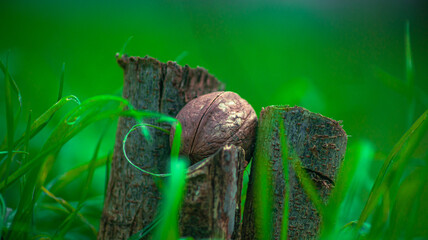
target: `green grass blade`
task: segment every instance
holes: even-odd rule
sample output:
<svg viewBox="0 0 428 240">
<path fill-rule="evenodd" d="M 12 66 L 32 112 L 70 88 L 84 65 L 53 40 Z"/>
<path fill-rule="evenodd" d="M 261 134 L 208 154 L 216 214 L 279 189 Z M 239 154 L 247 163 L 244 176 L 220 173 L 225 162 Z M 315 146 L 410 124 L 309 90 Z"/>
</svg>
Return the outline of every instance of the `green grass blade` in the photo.
<svg viewBox="0 0 428 240">
<path fill-rule="evenodd" d="M 19 118 L 22 111 L 22 106 L 23 106 L 21 93 L 19 88 L 17 84 L 10 73 L 7 71 L 5 70 L 9 69 L 0 61 L 0 67 L 4 74 L 6 80 L 6 75 L 8 75 L 8 79 L 10 83 L 10 86 L 14 88 L 13 89 L 17 96 L 19 105 L 18 112 L 16 113 L 15 120 L 14 122 L 17 123 Z M 16 129 L 16 124 L 15 127 Z"/>
<path fill-rule="evenodd" d="M 70 183 L 72 182 L 87 171 L 90 167 L 91 163 L 86 163 L 73 169 L 65 173 L 59 177 L 51 181 L 47 186 L 50 190 L 51 192 L 55 193 L 61 190 Z M 111 154 L 107 155 L 107 156 L 100 158 L 95 161 L 94 166 L 96 168 L 103 166 L 107 163 L 108 163 L 110 158 L 111 158 Z"/>
<path fill-rule="evenodd" d="M 165 215 L 158 215 L 151 223 L 146 226 L 141 230 L 129 237 L 127 240 L 139 240 L 149 235 L 159 224 L 160 223 L 165 220 L 164 219 Z"/>
<path fill-rule="evenodd" d="M 286 136 L 286 131 L 284 126 L 284 122 L 282 116 L 278 116 L 279 127 L 280 133 L 280 142 L 282 151 L 283 165 L 284 163 L 284 155 L 287 155 L 285 161 L 291 161 L 291 165 L 298 178 L 300 183 L 301 183 L 304 190 L 317 210 L 322 217 L 324 210 L 324 205 L 321 200 L 319 195 L 315 187 L 315 185 L 306 172 L 306 171 L 302 166 L 300 159 L 295 153 L 288 150 L 288 146 L 285 138 Z M 288 177 L 288 166 L 284 166 L 287 171 L 284 171 L 284 174 L 287 173 L 287 179 Z M 288 185 L 288 178 L 286 182 Z"/>
<path fill-rule="evenodd" d="M 271 237 L 272 221 L 273 191 L 272 184 L 270 184 L 270 179 L 272 179 L 272 168 L 269 162 L 269 157 L 266 150 L 270 147 L 270 140 L 265 133 L 272 131 L 267 121 L 262 121 L 259 125 L 257 132 L 256 146 L 254 156 L 252 163 L 252 169 L 254 172 L 254 192 L 263 193 L 265 194 L 256 194 L 253 200 L 256 207 L 254 214 L 255 225 L 259 226 L 260 231 L 257 232 L 258 236 L 254 237 L 258 239 L 268 239 Z"/>
<path fill-rule="evenodd" d="M 48 234 L 38 234 L 34 236 L 33 239 L 38 240 L 50 240 L 52 239 L 50 235 Z"/>
<path fill-rule="evenodd" d="M 17 154 L 24 154 L 28 155 L 30 154 L 26 151 L 12 151 L 12 153 Z M 1 150 L 0 155 L 6 155 L 10 152 L 6 151 L 2 151 Z"/>
<path fill-rule="evenodd" d="M 423 91 L 422 89 L 415 85 L 411 86 L 407 84 L 408 82 L 407 83 L 397 78 L 386 72 L 378 67 L 373 67 L 373 70 L 375 77 L 385 85 L 394 91 L 404 96 L 411 102 L 414 97 L 419 102 L 424 105 L 425 109 L 426 108 L 428 107 L 428 94 Z M 409 75 L 412 76 L 414 75 Z"/>
<path fill-rule="evenodd" d="M 29 145 L 30 137 L 31 127 L 32 115 L 32 111 L 30 110 L 28 118 L 26 130 L 24 136 L 24 151 L 29 152 Z M 27 161 L 28 163 L 28 157 L 30 156 L 26 156 L 23 161 L 23 163 L 24 165 Z"/>
<path fill-rule="evenodd" d="M 109 123 L 104 129 L 104 130 L 100 136 L 94 151 L 93 156 L 89 164 L 87 176 L 86 180 L 83 184 L 82 187 L 83 189 L 76 209 L 73 210 L 71 215 L 68 216 L 62 223 L 59 228 L 59 232 L 58 236 L 61 240 L 62 239 L 72 226 L 72 224 L 76 216 L 78 216 L 79 210 L 82 208 L 90 190 L 93 177 L 95 169 L 96 169 L 96 162 L 99 151 L 101 146 L 102 140 L 103 140 L 106 133 L 111 122 L 109 122 Z M 96 230 L 95 232 L 95 237 L 96 235 Z"/>
<path fill-rule="evenodd" d="M 8 78 L 10 82 L 10 83 L 13 87 L 13 89 L 17 95 L 18 99 L 18 104 L 19 102 L 20 110 L 18 111 L 21 111 L 23 105 L 22 102 L 22 96 L 20 90 L 18 86 L 13 78 L 7 70 L 7 67 L 2 63 L 4 62 L 0 61 L 0 67 L 6 78 L 6 73 L 7 71 Z"/>
<path fill-rule="evenodd" d="M 402 137 L 396 144 L 386 159 L 376 179 L 366 204 L 360 216 L 357 226 L 358 230 L 362 226 L 379 201 L 379 199 L 383 193 L 387 190 L 388 186 L 386 181 L 384 182 L 386 176 L 390 167 L 395 161 L 397 156 L 402 149 L 404 144 L 410 140 L 412 140 L 412 137 L 422 129 L 424 128 L 423 125 L 426 125 L 426 119 L 428 115 L 428 110 L 424 112 L 412 126 Z M 407 150 L 405 155 L 401 156 L 402 162 L 406 160 L 411 152 Z M 412 146 L 407 146 L 408 148 Z"/>
<path fill-rule="evenodd" d="M 67 103 L 71 101 L 76 103 L 79 105 L 81 104 L 79 100 L 76 96 L 72 95 L 70 95 L 60 99 L 59 101 L 52 106 L 45 112 L 35 120 L 31 127 L 31 131 L 30 138 L 37 134 L 38 132 L 42 130 L 45 125 L 51 120 L 53 115 Z"/>
<path fill-rule="evenodd" d="M 0 192 L 3 191 L 12 184 L 25 174 L 27 173 L 40 163 L 49 153 L 59 147 L 60 143 L 40 153 L 35 157 L 30 159 L 26 164 L 24 164 L 19 168 L 13 172 L 9 175 L 9 181 L 6 182 L 5 180 L 1 181 L 0 184 Z M 67 141 L 63 141 L 62 144 L 63 144 Z"/>
<path fill-rule="evenodd" d="M 268 181 L 270 173 L 272 174 L 271 170 L 264 164 L 264 166 L 260 168 L 260 172 L 263 173 L 259 177 L 256 182 L 258 192 L 266 191 L 268 194 L 260 194 L 258 200 L 260 204 L 260 208 L 256 218 L 256 224 L 260 224 L 262 229 L 259 238 L 262 239 L 265 237 L 271 236 L 272 222 L 272 206 L 273 206 L 271 194 L 272 192 L 272 188 Z M 264 163 L 268 163 L 268 158 L 265 154 L 261 153 L 257 158 L 259 162 Z"/>
<path fill-rule="evenodd" d="M 119 57 L 121 57 L 125 54 L 126 48 L 129 43 L 133 38 L 135 36 L 130 36 L 124 44 L 122 48 L 120 54 L 119 52 Z"/>
<path fill-rule="evenodd" d="M 187 51 L 183 51 L 180 55 L 176 57 L 174 61 L 178 64 L 188 55 L 188 52 Z"/>
<path fill-rule="evenodd" d="M 6 212 L 6 205 L 3 197 L 0 193 L 0 239 L 4 239 L 2 237 L 4 222 L 3 222 L 5 218 Z"/>
<path fill-rule="evenodd" d="M 93 177 L 96 167 L 96 163 L 99 151 L 103 140 L 109 128 L 111 122 L 109 122 L 101 134 L 94 151 L 93 156 L 89 164 L 87 176 L 85 183 L 83 185 L 83 191 L 81 195 L 81 197 L 79 201 L 79 205 L 81 205 L 86 199 L 90 189 Z"/>
<path fill-rule="evenodd" d="M 69 203 L 65 200 L 61 198 L 57 197 L 51 192 L 44 187 L 41 187 L 42 191 L 50 198 L 52 199 L 63 207 L 66 212 L 65 213 L 69 216 L 65 219 L 67 220 L 71 216 L 77 216 L 81 223 L 89 229 L 94 235 L 95 238 L 97 234 L 97 232 L 96 228 L 82 215 L 82 214 L 77 211 L 79 210 L 75 208 Z"/>
<path fill-rule="evenodd" d="M 74 207 L 65 200 L 61 198 L 57 197 L 47 189 L 45 187 L 41 187 L 41 189 L 48 197 L 52 199 L 59 204 L 69 213 L 73 212 L 74 211 Z"/>
<path fill-rule="evenodd" d="M 28 119 L 27 124 L 24 140 L 24 151 L 28 152 L 29 150 L 29 145 L 31 126 L 31 116 L 32 110 L 31 112 L 30 110 Z M 24 188 L 26 181 L 26 176 L 24 175 L 21 179 L 21 197 L 24 193 L 22 192 Z M 22 164 L 26 164 L 28 162 L 29 154 L 27 156 L 23 155 L 25 156 L 22 158 Z"/>
<path fill-rule="evenodd" d="M 8 70 L 8 62 L 6 58 L 6 67 L 0 60 L 0 67 L 5 77 L 5 90 L 9 93 L 5 94 L 6 99 L 5 104 L 9 106 L 9 110 L 7 106 L 6 108 L 6 114 L 7 122 L 11 121 L 8 114 L 12 114 L 13 121 L 12 122 L 12 126 L 7 125 L 7 132 L 9 133 L 9 128 L 13 126 L 13 135 L 16 131 L 17 125 L 20 115 L 22 111 L 22 98 L 21 93 L 18 86 L 11 75 Z M 19 107 L 15 117 L 13 119 L 13 112 L 12 95 L 11 90 L 12 88 L 15 92 L 18 98 Z M 8 138 L 10 138 L 9 134 L 8 134 L 7 134 L 4 139 L 0 149 L 9 149 L 8 140 Z M 5 172 L 0 171 L 0 176 L 4 176 Z M 6 165 L 10 164 L 11 160 L 7 160 Z M 12 112 L 8 113 L 11 109 Z"/>
<path fill-rule="evenodd" d="M 160 220 L 159 226 L 156 230 L 155 234 L 153 239 L 179 239 L 178 223 L 178 219 L 180 207 L 183 197 L 185 188 L 186 180 L 186 176 L 188 164 L 188 161 L 181 159 L 177 159 L 171 162 L 171 178 L 169 179 L 168 186 L 165 190 L 164 195 L 165 196 L 162 210 L 163 214 L 160 214 L 166 216 Z"/>
<path fill-rule="evenodd" d="M 80 102 L 78 98 L 72 95 L 70 95 L 60 99 L 58 102 L 53 105 L 46 111 L 41 115 L 32 123 L 29 136 L 28 136 L 30 139 L 43 129 L 52 118 L 53 115 L 59 110 L 67 103 L 71 101 L 80 104 Z M 17 147 L 23 142 L 26 137 L 25 134 L 15 142 L 15 147 Z"/>
<path fill-rule="evenodd" d="M 65 220 L 60 224 L 59 229 L 60 231 L 56 233 L 53 237 L 53 239 L 64 239 L 64 237 L 67 232 L 71 228 L 74 221 L 76 217 L 76 215 L 79 215 L 79 212 L 83 205 L 81 205 L 76 208 L 75 208 L 73 212 L 67 216 Z M 90 226 L 94 229 L 93 233 L 95 237 L 97 234 L 96 229 L 92 226 Z"/>
<path fill-rule="evenodd" d="M 395 77 L 378 67 L 374 66 L 372 69 L 374 73 L 376 79 L 377 79 L 383 83 L 383 84 L 391 89 L 396 92 L 404 96 L 408 99 L 410 100 L 412 97 L 412 89 L 410 89 L 408 85 L 403 81 Z"/>
<path fill-rule="evenodd" d="M 425 147 L 422 139 L 428 135 L 428 124 L 426 120 L 403 146 L 401 150 L 398 154 L 395 161 L 391 164 L 390 169 L 384 180 L 384 185 L 383 190 L 385 193 L 381 199 L 381 208 L 384 211 L 378 211 L 379 214 L 373 214 L 372 227 L 372 232 L 379 233 L 382 229 L 389 238 L 399 238 L 406 230 L 399 224 L 405 214 L 407 223 L 416 222 L 415 218 L 410 214 L 415 211 L 415 207 L 419 206 L 419 199 L 426 182 L 425 178 L 426 168 L 421 168 L 419 163 L 416 165 L 418 169 L 407 174 L 413 165 L 411 157 L 418 146 Z"/>
<path fill-rule="evenodd" d="M 251 166 L 252 162 L 251 160 L 245 168 L 244 168 L 242 184 L 241 197 L 241 221 L 240 219 L 241 223 L 243 220 L 245 205 L 247 198 L 248 186 L 249 182 L 249 178 L 251 170 Z"/>
<path fill-rule="evenodd" d="M 177 120 L 174 124 L 175 129 L 173 141 L 171 149 L 171 160 L 178 159 L 181 142 L 182 127 L 181 126 L 180 122 Z"/>
<path fill-rule="evenodd" d="M 306 172 L 306 171 L 302 166 L 301 161 L 299 157 L 295 155 L 294 156 L 292 155 L 290 159 L 292 162 L 293 170 L 295 171 L 298 178 L 305 192 L 308 196 L 314 206 L 321 217 L 322 216 L 324 215 L 324 205 L 321 200 L 320 196 L 316 189 L 315 185 L 309 176 Z"/>
<path fill-rule="evenodd" d="M 358 199 L 360 192 L 356 188 L 360 189 L 363 184 L 360 180 L 366 180 L 368 177 L 366 170 L 374 154 L 374 150 L 372 144 L 367 141 L 361 141 L 352 145 L 358 147 L 354 148 L 352 146 L 347 148 L 347 156 L 344 160 L 340 169 L 334 188 L 333 188 L 323 216 L 322 217 L 323 221 L 321 227 L 320 239 L 340 239 L 345 237 L 341 233 L 343 222 L 343 218 L 348 219 L 354 216 L 353 212 L 357 211 L 354 200 Z M 356 225 L 353 223 L 347 226 Z"/>
<path fill-rule="evenodd" d="M 399 188 L 394 202 L 389 211 L 389 224 L 383 224 L 388 227 L 385 229 L 385 238 L 390 239 L 397 239 L 401 237 L 406 230 L 408 235 L 408 239 L 412 239 L 418 236 L 416 235 L 411 236 L 413 231 L 408 231 L 405 226 L 412 225 L 416 225 L 417 216 L 417 212 L 420 207 L 421 200 L 424 201 L 424 199 L 421 195 L 427 182 L 427 172 L 428 168 L 426 167 L 420 167 L 404 178 Z M 403 219 L 406 219 L 406 224 L 403 226 Z"/>
</svg>

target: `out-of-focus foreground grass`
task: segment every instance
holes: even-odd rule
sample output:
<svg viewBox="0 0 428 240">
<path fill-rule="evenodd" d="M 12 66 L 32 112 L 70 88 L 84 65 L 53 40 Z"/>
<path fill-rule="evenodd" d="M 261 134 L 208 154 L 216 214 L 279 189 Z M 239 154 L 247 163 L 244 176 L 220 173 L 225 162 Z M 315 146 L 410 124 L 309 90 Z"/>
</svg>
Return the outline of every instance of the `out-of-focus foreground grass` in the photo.
<svg viewBox="0 0 428 240">
<path fill-rule="evenodd" d="M 88 3 L 84 1 L 14 1 L 0 3 L 0 57 L 4 65 L 0 74 L 0 135 L 2 142 L 0 160 L 0 225 L 4 230 L 19 229 L 21 222 L 33 235 L 93 238 L 98 228 L 104 193 L 106 171 L 113 145 L 117 117 L 123 113 L 124 100 L 103 94 L 120 95 L 123 75 L 113 56 L 129 37 L 134 36 L 125 49 L 129 55 L 150 55 L 162 61 L 173 60 L 192 66 L 203 66 L 227 85 L 227 89 L 238 93 L 252 104 L 257 113 L 264 106 L 276 104 L 298 105 L 342 121 L 349 136 L 345 163 L 349 164 L 345 185 L 337 203 L 339 211 L 325 236 L 337 233 L 353 235 L 352 229 L 359 228 L 358 234 L 371 238 L 428 236 L 424 226 L 428 225 L 427 159 L 428 139 L 425 122 L 409 132 L 402 147 L 396 147 L 400 139 L 425 111 L 428 105 L 428 42 L 426 38 L 428 18 L 424 4 L 417 2 L 374 3 L 329 1 L 322 4 L 314 1 L 267 2 L 245 1 L 218 1 L 210 3 L 198 1 L 133 1 L 126 3 L 113 1 Z M 365 225 L 360 226 L 355 221 L 366 217 Z M 13 83 L 20 87 L 21 103 Z M 82 101 L 78 111 L 73 103 Z M 84 101 L 95 96 L 95 103 Z M 28 169 L 42 169 L 29 174 Z M 390 165 L 385 165 L 388 159 L 393 159 Z"/>
</svg>

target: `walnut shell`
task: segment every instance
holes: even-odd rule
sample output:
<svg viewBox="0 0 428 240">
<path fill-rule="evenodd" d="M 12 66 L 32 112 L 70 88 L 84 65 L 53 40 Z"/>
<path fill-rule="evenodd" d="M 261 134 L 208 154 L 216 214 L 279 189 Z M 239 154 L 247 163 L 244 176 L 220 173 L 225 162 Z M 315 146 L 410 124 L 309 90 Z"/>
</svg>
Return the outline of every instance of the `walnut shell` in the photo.
<svg viewBox="0 0 428 240">
<path fill-rule="evenodd" d="M 247 161 L 249 161 L 252 155 L 257 123 L 257 116 L 251 105 L 237 94 L 233 92 L 214 92 L 199 97 L 188 102 L 180 111 L 176 117 L 180 122 L 182 126 L 182 130 L 180 154 L 188 156 L 193 164 L 213 154 L 219 149 L 227 144 L 233 144 L 237 146 L 241 146 L 245 151 Z M 171 129 L 170 142 L 172 144 L 175 129 Z"/>
</svg>

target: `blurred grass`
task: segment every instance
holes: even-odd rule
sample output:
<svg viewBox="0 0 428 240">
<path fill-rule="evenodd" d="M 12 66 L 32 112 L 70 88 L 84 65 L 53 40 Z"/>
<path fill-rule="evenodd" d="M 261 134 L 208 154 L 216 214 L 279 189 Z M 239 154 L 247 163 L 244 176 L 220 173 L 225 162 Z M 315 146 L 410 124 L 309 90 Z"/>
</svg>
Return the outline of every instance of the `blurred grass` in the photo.
<svg viewBox="0 0 428 240">
<path fill-rule="evenodd" d="M 275 104 L 299 105 L 333 118 L 344 120 L 345 129 L 350 135 L 346 159 L 323 219 L 322 239 L 360 239 L 427 238 L 428 221 L 427 156 L 428 137 L 425 120 L 418 120 L 419 126 L 410 128 L 415 121 L 428 108 L 428 54 L 426 5 L 418 3 L 409 4 L 403 0 L 394 3 L 336 2 L 321 4 L 313 2 L 227 2 L 211 3 L 195 1 L 186 2 L 152 1 L 124 3 L 116 1 L 98 2 L 69 1 L 57 2 L 46 0 L 36 2 L 22 1 L 0 2 L 0 30 L 4 35 L 0 40 L 0 58 L 5 64 L 1 63 L 0 83 L 2 87 L 0 102 L 0 136 L 3 140 L 0 149 L 0 235 L 8 238 L 26 236 L 51 237 L 55 235 L 70 239 L 93 238 L 93 228 L 78 225 L 82 215 L 97 231 L 107 175 L 114 138 L 114 127 L 109 128 L 99 149 L 95 146 L 105 123 L 120 115 L 145 117 L 134 112 L 122 112 L 121 107 L 127 104 L 119 98 L 98 96 L 114 92 L 122 86 L 122 70 L 114 63 L 114 55 L 130 35 L 134 38 L 125 47 L 131 55 L 152 55 L 163 61 L 175 59 L 183 64 L 203 66 L 227 84 L 227 89 L 237 92 L 251 103 L 257 112 L 264 106 Z M 82 99 L 94 98 L 84 101 L 76 109 L 67 102 L 80 102 L 74 95 L 62 96 L 71 93 Z M 88 193 L 84 201 L 80 194 L 82 190 Z M 402 142 L 396 142 L 409 129 Z M 100 157 L 95 157 L 93 145 L 97 150 Z M 58 222 L 67 224 L 59 229 Z M 99 120 L 102 124 L 88 125 Z M 61 199 L 69 204 L 61 205 Z"/>
</svg>

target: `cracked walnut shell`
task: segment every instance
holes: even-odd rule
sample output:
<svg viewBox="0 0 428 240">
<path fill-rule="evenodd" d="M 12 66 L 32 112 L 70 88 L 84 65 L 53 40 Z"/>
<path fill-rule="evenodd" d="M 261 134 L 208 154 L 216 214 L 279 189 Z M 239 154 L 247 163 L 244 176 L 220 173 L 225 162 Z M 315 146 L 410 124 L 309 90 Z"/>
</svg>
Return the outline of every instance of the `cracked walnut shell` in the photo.
<svg viewBox="0 0 428 240">
<path fill-rule="evenodd" d="M 213 92 L 199 97 L 188 102 L 180 111 L 176 117 L 180 122 L 182 126 L 182 130 L 180 154 L 190 157 L 191 165 L 213 154 L 222 147 L 227 144 L 233 144 L 241 147 L 245 150 L 246 160 L 249 161 L 252 155 L 256 132 L 257 120 L 257 116 L 251 105 L 237 94 L 233 92 Z M 171 129 L 170 142 L 172 144 L 175 129 Z"/>
</svg>

